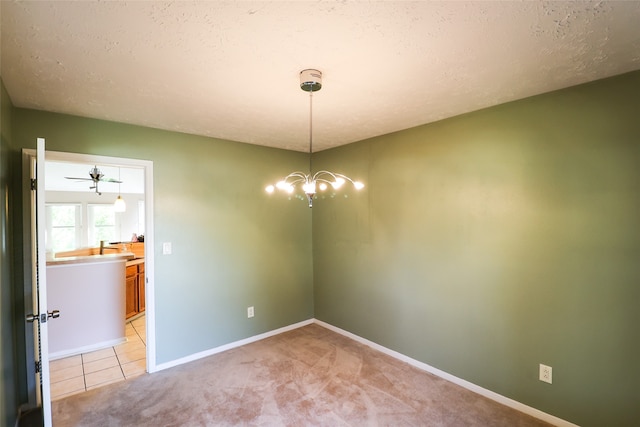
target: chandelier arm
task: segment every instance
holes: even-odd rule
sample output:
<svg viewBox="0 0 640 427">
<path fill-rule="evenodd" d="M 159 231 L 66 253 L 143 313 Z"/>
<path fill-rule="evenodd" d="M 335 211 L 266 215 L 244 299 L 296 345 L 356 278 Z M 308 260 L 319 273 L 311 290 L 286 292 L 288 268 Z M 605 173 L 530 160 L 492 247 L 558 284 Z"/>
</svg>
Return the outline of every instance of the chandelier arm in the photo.
<svg viewBox="0 0 640 427">
<path fill-rule="evenodd" d="M 285 191 L 289 191 L 288 188 L 293 189 L 297 184 L 307 182 L 309 176 L 301 172 L 293 172 L 282 179 L 275 187 L 281 190 Z"/>
<path fill-rule="evenodd" d="M 293 178 L 294 177 L 300 180 L 306 180 L 308 176 L 308 175 L 302 172 L 296 171 L 298 172 L 293 172 L 288 175 L 281 180 L 286 182 L 289 178 Z"/>
<path fill-rule="evenodd" d="M 335 179 L 336 176 L 337 175 L 329 171 L 323 170 L 321 170 L 314 173 L 312 178 L 315 180 L 319 179 L 322 175 L 329 175 L 333 178 Z"/>
<path fill-rule="evenodd" d="M 283 181 L 288 185 L 294 186 L 298 184 L 298 183 L 305 182 L 305 180 L 301 178 L 299 178 L 289 181 Z"/>
<path fill-rule="evenodd" d="M 330 171 L 323 170 L 317 172 L 313 175 L 313 179 L 317 181 L 323 181 L 328 183 L 332 182 L 320 177 L 325 174 L 330 175 L 334 180 L 339 177 L 344 179 L 352 183 L 355 183 L 355 181 L 347 176 L 342 174 L 330 172 Z"/>
<path fill-rule="evenodd" d="M 338 177 L 342 178 L 352 183 L 353 184 L 355 184 L 355 181 L 349 177 L 345 175 L 336 173 L 335 176 Z"/>
</svg>

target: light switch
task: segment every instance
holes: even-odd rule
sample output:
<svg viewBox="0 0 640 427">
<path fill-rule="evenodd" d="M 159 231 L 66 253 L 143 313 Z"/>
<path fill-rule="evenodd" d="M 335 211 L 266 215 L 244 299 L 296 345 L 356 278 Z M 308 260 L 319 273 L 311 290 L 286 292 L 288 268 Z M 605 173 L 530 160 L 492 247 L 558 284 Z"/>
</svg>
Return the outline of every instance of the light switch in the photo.
<svg viewBox="0 0 640 427">
<path fill-rule="evenodd" d="M 163 255 L 167 255 L 172 254 L 172 246 L 171 242 L 164 242 L 162 247 L 163 253 Z"/>
</svg>

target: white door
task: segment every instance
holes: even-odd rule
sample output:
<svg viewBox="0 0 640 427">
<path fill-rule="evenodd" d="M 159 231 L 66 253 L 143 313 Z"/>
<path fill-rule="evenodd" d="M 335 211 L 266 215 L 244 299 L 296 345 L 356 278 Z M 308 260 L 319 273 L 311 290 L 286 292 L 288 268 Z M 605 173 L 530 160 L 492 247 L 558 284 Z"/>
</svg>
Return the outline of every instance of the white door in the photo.
<svg viewBox="0 0 640 427">
<path fill-rule="evenodd" d="M 48 320 L 56 318 L 60 314 L 56 311 L 48 311 L 47 302 L 46 283 L 45 220 L 45 187 L 44 183 L 45 159 L 45 141 L 42 137 L 37 139 L 37 152 L 35 162 L 30 161 L 32 182 L 31 201 L 32 259 L 36 260 L 32 267 L 33 301 L 33 313 L 27 316 L 27 321 L 32 322 L 34 330 L 34 345 L 36 365 L 36 397 L 38 405 L 42 407 L 44 426 L 48 427 L 52 426 L 51 413 L 50 379 L 48 349 Z"/>
</svg>

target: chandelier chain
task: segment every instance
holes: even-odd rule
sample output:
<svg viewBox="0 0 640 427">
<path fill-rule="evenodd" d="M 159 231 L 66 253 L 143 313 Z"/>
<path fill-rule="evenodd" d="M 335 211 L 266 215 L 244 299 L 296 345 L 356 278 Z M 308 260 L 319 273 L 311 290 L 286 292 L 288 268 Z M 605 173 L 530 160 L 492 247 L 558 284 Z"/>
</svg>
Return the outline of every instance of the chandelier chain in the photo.
<svg viewBox="0 0 640 427">
<path fill-rule="evenodd" d="M 313 94 L 313 91 L 309 91 L 310 101 L 310 109 L 309 124 L 310 122 L 309 129 L 309 164 L 309 173 L 311 174 L 313 169 L 312 168 L 312 155 L 313 151 L 312 147 L 313 135 L 313 116 L 312 112 L 313 106 L 312 98 Z"/>
</svg>

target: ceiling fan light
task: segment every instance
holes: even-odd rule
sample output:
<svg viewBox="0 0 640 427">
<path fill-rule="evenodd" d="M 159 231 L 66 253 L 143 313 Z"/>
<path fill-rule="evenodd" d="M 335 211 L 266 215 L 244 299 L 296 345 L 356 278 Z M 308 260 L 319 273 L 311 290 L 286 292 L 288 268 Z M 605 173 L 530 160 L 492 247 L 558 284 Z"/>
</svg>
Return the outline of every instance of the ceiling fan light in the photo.
<svg viewBox="0 0 640 427">
<path fill-rule="evenodd" d="M 354 183 L 354 188 L 355 186 L 356 190 L 360 190 L 360 189 L 364 188 L 364 184 L 362 182 L 356 181 Z"/>
<path fill-rule="evenodd" d="M 324 182 L 320 184 L 319 187 L 320 190 L 323 191 L 327 189 L 327 187 L 326 182 L 325 184 Z"/>
<path fill-rule="evenodd" d="M 118 196 L 114 203 L 114 211 L 117 212 L 125 212 L 126 210 L 126 204 L 124 200 L 119 194 Z"/>
<path fill-rule="evenodd" d="M 267 193 L 273 193 L 275 189 L 276 188 L 272 185 L 270 185 L 265 188 L 265 189 Z"/>
</svg>

